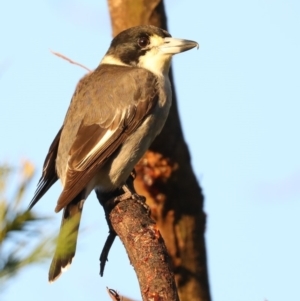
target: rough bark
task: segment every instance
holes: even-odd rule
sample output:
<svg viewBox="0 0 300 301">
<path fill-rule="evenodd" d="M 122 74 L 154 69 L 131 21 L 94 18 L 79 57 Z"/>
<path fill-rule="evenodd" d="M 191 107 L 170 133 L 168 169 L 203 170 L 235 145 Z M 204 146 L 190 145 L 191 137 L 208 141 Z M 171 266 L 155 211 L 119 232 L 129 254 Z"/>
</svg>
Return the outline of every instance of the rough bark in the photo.
<svg viewBox="0 0 300 301">
<path fill-rule="evenodd" d="M 174 269 L 179 295 L 181 301 L 209 301 L 210 297 L 207 268 L 205 241 L 204 237 L 206 216 L 203 210 L 203 195 L 192 168 L 188 148 L 184 140 L 177 107 L 175 91 L 173 87 L 173 102 L 169 117 L 163 130 L 144 157 L 136 167 L 137 175 L 135 182 L 135 187 L 138 193 L 145 196 L 150 207 L 152 216 L 155 220 L 166 244 Z M 108 0 L 109 8 L 114 36 L 126 28 L 138 25 L 149 24 L 167 29 L 165 12 L 162 0 Z M 172 74 L 170 73 L 171 83 L 174 88 Z"/>
<path fill-rule="evenodd" d="M 110 213 L 109 217 L 112 227 L 120 238 L 126 248 L 130 261 L 134 268 L 140 285 L 141 294 L 144 301 L 179 301 L 174 277 L 167 250 L 159 231 L 155 223 L 147 213 L 146 209 L 139 203 L 132 199 L 128 199 L 117 204 Z"/>
</svg>

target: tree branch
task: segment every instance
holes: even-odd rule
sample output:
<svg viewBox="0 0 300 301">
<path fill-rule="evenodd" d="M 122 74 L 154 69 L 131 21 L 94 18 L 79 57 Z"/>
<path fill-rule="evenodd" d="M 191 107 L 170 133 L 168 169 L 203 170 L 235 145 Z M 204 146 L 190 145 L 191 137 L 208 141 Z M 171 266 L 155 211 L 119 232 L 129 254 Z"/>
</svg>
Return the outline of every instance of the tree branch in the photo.
<svg viewBox="0 0 300 301">
<path fill-rule="evenodd" d="M 120 202 L 113 208 L 109 215 L 110 222 L 113 228 L 123 243 L 129 257 L 130 261 L 134 268 L 140 285 L 142 297 L 144 301 L 148 300 L 171 301 L 179 301 L 173 274 L 167 250 L 159 231 L 154 221 L 149 216 L 148 212 L 143 205 L 133 199 L 129 199 Z"/>
</svg>

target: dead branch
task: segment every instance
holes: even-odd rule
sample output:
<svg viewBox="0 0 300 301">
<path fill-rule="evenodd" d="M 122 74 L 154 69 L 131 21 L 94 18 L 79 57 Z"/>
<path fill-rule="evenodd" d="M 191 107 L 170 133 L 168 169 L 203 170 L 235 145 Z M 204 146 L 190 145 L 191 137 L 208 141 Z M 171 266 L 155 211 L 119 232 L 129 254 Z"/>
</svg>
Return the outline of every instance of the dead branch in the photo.
<svg viewBox="0 0 300 301">
<path fill-rule="evenodd" d="M 50 52 L 55 55 L 67 61 L 72 64 L 76 65 L 86 70 L 90 73 L 93 71 L 91 70 L 85 66 L 79 63 L 74 61 L 67 57 L 57 52 L 55 52 L 50 49 Z"/>
</svg>

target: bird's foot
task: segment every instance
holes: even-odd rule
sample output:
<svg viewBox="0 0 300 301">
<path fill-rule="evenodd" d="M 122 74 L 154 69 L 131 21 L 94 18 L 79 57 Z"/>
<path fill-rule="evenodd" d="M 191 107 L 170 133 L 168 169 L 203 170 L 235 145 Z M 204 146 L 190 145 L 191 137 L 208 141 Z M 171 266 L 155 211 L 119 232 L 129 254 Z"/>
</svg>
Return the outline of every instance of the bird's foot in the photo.
<svg viewBox="0 0 300 301">
<path fill-rule="evenodd" d="M 143 196 L 139 195 L 135 192 L 132 192 L 125 184 L 122 188 L 124 192 L 124 193 L 113 198 L 107 201 L 109 202 L 114 206 L 118 204 L 118 203 L 126 200 L 130 200 L 130 199 L 135 201 L 141 205 L 146 209 L 148 213 L 150 212 L 150 208 L 149 207 L 146 203 L 146 198 Z"/>
</svg>

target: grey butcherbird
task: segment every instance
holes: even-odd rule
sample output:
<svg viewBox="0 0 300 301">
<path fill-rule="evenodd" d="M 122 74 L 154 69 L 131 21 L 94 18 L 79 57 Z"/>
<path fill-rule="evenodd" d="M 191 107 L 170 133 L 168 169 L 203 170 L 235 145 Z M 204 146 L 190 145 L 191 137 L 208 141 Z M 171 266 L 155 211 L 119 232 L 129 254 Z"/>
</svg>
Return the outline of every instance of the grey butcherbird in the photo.
<svg viewBox="0 0 300 301">
<path fill-rule="evenodd" d="M 49 282 L 55 281 L 64 269 L 71 264 L 75 251 L 79 225 L 84 202 L 92 190 L 96 190 L 99 194 L 112 192 L 124 185 L 135 165 L 146 151 L 154 139 L 160 132 L 167 118 L 171 104 L 171 89 L 168 74 L 172 55 L 197 47 L 197 42 L 172 38 L 168 32 L 153 26 L 137 26 L 126 30 L 117 35 L 112 41 L 109 49 L 96 70 L 83 78 L 78 84 L 72 99 L 62 127 L 59 131 L 51 145 L 43 166 L 43 172 L 35 194 L 30 204 L 29 209 L 33 207 L 59 177 L 63 186 L 63 190 L 57 201 L 55 213 L 64 208 L 61 229 L 55 254 L 49 272 Z M 71 227 L 66 226 L 72 221 Z"/>
</svg>

